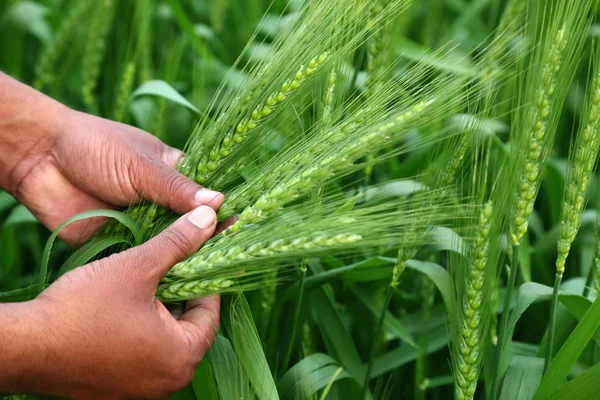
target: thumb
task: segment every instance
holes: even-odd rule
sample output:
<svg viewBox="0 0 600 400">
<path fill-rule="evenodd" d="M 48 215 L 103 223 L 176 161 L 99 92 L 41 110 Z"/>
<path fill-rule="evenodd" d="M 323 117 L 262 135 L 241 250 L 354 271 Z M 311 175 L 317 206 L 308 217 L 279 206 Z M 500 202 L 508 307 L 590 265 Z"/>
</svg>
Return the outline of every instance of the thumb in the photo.
<svg viewBox="0 0 600 400">
<path fill-rule="evenodd" d="M 141 163 L 142 168 L 135 171 L 137 178 L 132 180 L 136 192 L 145 200 L 156 203 L 163 207 L 170 209 L 180 214 L 185 213 L 200 205 L 207 205 L 215 210 L 219 208 L 224 201 L 224 197 L 221 193 L 204 188 L 182 174 L 172 167 L 168 165 L 161 160 L 155 159 L 148 162 Z"/>
<path fill-rule="evenodd" d="M 201 206 L 181 217 L 161 233 L 142 245 L 129 250 L 129 254 L 133 259 L 138 260 L 138 264 L 146 264 L 151 279 L 157 282 L 173 265 L 183 260 L 198 250 L 202 244 L 212 236 L 215 230 L 217 220 L 215 211 L 207 206 Z"/>
</svg>

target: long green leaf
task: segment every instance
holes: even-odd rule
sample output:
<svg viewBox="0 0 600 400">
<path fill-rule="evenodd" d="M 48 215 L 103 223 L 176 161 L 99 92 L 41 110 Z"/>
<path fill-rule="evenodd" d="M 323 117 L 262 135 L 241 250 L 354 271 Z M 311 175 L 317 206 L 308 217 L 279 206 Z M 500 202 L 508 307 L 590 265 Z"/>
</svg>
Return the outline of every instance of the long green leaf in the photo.
<svg viewBox="0 0 600 400">
<path fill-rule="evenodd" d="M 281 398 L 286 399 L 304 399 L 308 398 L 323 388 L 327 386 L 331 379 L 335 376 L 335 380 L 347 378 L 351 378 L 347 372 L 343 371 L 336 375 L 339 365 L 336 360 L 325 354 L 317 353 L 309 356 L 300 361 L 286 372 L 278 385 L 280 390 Z"/>
<path fill-rule="evenodd" d="M 275 383 L 264 353 L 258 333 L 251 314 L 250 308 L 244 296 L 240 294 L 233 297 L 230 306 L 225 308 L 229 310 L 226 315 L 225 322 L 227 331 L 231 339 L 240 363 L 254 390 L 259 400 L 278 400 L 279 398 Z"/>
<path fill-rule="evenodd" d="M 145 95 L 149 95 L 161 97 L 186 107 L 197 114 L 201 112 L 190 102 L 165 81 L 159 80 L 153 80 L 145 82 L 135 90 L 131 96 L 133 98 Z"/>
<path fill-rule="evenodd" d="M 553 400 L 557 399 L 564 400 L 596 399 L 600 391 L 600 363 L 591 368 L 576 377 L 567 383 L 560 386 L 554 391 L 543 397 L 543 400 Z"/>
<path fill-rule="evenodd" d="M 94 238 L 85 244 L 70 256 L 61 267 L 59 274 L 61 275 L 87 263 L 100 253 L 110 247 L 117 244 L 124 243 L 132 247 L 132 243 L 126 236 L 112 236 L 108 237 L 100 237 Z"/>
<path fill-rule="evenodd" d="M 534 399 L 540 399 L 547 395 L 560 386 L 565 381 L 568 374 L 600 325 L 600 297 L 598 297 L 587 311 L 570 336 L 550 365 L 540 384 L 539 388 L 535 395 Z"/>
<path fill-rule="evenodd" d="M 505 377 L 500 396 L 500 400 L 530 400 L 533 396 L 538 386 L 543 374 L 544 358 L 524 356 L 515 356 L 511 361 Z"/>
<path fill-rule="evenodd" d="M 101 217 L 114 218 L 129 229 L 134 236 L 136 245 L 141 243 L 143 241 L 143 237 L 141 228 L 136 221 L 125 213 L 112 210 L 92 210 L 84 212 L 72 217 L 59 226 L 51 235 L 47 242 L 42 255 L 42 262 L 39 280 L 39 290 L 42 290 L 47 281 L 48 269 L 50 255 L 53 245 L 59 234 L 64 228 L 72 223 L 83 220 L 96 217 Z"/>
<path fill-rule="evenodd" d="M 218 334 L 207 356 L 218 390 L 219 395 L 221 400 L 236 400 L 250 398 L 253 396 L 252 390 L 248 378 L 244 372 L 229 340 Z M 200 393 L 201 388 L 198 388 L 197 393 Z"/>
</svg>

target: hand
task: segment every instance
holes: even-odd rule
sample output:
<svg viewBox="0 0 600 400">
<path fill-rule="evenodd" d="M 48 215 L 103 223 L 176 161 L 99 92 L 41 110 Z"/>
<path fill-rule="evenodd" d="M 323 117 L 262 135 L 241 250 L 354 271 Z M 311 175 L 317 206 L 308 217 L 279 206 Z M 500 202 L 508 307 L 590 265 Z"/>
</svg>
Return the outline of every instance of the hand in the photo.
<svg viewBox="0 0 600 400">
<path fill-rule="evenodd" d="M 190 383 L 197 366 L 213 341 L 219 326 L 219 296 L 214 296 L 187 302 L 185 312 L 178 317 L 173 315 L 154 296 L 160 279 L 171 266 L 197 250 L 214 233 L 216 222 L 215 212 L 207 206 L 201 206 L 178 220 L 160 234 L 142 245 L 76 269 L 64 275 L 33 301 L 5 306 L 17 307 L 16 327 L 27 320 L 28 327 L 17 330 L 12 339 L 4 337 L 0 327 L 0 341 L 10 344 L 0 364 L 0 391 L 9 390 L 31 392 L 86 399 L 163 398 Z"/>
<path fill-rule="evenodd" d="M 183 214 L 202 204 L 216 209 L 225 201 L 222 194 L 204 188 L 177 172 L 174 167 L 182 156 L 181 152 L 164 144 L 153 136 L 137 128 L 72 110 L 34 90 L 0 73 L 0 184 L 26 206 L 49 230 L 54 230 L 68 218 L 87 210 L 126 206 L 144 199 Z M 101 218 L 73 223 L 61 231 L 60 238 L 71 243 L 82 242 L 104 222 Z"/>
<path fill-rule="evenodd" d="M 40 221 L 52 230 L 70 217 L 87 210 L 124 206 L 145 199 L 182 214 L 201 204 L 209 205 L 215 209 L 221 205 L 224 199 L 222 194 L 201 187 L 191 180 L 178 173 L 174 167 L 183 154 L 179 151 L 166 145 L 152 135 L 133 127 L 67 109 L 63 118 L 63 129 L 50 146 L 39 150 L 28 162 L 31 166 L 18 180 L 15 193 L 18 200 L 25 204 Z M 94 232 L 103 221 L 97 220 L 71 224 L 61 234 L 61 238 L 72 243 L 81 241 Z"/>
</svg>

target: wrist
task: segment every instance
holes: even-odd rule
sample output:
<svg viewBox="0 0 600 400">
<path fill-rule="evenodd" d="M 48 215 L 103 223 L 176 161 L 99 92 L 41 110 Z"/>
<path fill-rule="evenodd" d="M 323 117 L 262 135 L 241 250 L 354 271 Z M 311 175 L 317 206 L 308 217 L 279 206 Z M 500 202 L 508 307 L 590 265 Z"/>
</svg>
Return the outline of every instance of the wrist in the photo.
<svg viewBox="0 0 600 400">
<path fill-rule="evenodd" d="M 20 182 L 30 169 L 48 154 L 54 142 L 62 130 L 66 114 L 71 113 L 70 109 L 28 86 L 0 73 L 0 187 L 16 196 Z"/>
<path fill-rule="evenodd" d="M 42 389 L 40 385 L 48 375 L 48 368 L 53 367 L 51 357 L 51 331 L 47 323 L 48 319 L 44 315 L 42 310 L 37 301 L 33 300 L 28 302 L 0 304 L 0 319 L 2 323 L 0 327 L 0 352 L 2 356 L 0 360 L 0 392 L 19 393 L 33 393 L 38 392 Z"/>
</svg>

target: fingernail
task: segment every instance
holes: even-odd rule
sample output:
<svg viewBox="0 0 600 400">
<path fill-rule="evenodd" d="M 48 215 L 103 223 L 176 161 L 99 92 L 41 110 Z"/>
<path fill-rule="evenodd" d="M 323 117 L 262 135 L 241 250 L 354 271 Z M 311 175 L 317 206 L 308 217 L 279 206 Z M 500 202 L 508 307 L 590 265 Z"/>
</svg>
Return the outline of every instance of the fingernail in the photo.
<svg viewBox="0 0 600 400">
<path fill-rule="evenodd" d="M 216 224 L 216 215 L 213 209 L 207 206 L 203 205 L 195 209 L 188 214 L 187 218 L 190 222 L 196 226 L 201 229 L 206 229 Z"/>
<path fill-rule="evenodd" d="M 198 204 L 205 205 L 209 205 L 213 200 L 222 195 L 220 192 L 218 192 L 204 188 L 198 190 L 195 195 L 195 199 Z"/>
</svg>

